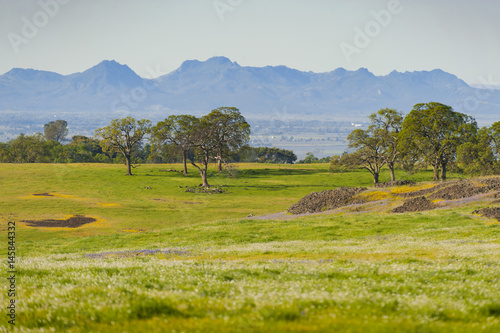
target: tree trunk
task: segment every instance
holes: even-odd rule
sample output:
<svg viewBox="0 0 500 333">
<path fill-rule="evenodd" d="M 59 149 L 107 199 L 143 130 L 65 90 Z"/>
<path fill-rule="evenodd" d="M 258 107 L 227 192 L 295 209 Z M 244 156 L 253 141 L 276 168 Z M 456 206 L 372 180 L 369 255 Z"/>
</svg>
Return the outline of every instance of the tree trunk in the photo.
<svg viewBox="0 0 500 333">
<path fill-rule="evenodd" d="M 373 175 L 374 180 L 374 184 L 378 184 L 379 182 L 379 174 L 378 172 L 374 172 Z"/>
<path fill-rule="evenodd" d="M 201 169 L 200 169 L 200 173 L 202 180 L 202 186 L 206 188 L 209 188 L 210 186 L 207 181 L 207 170 Z"/>
<path fill-rule="evenodd" d="M 131 168 L 131 160 L 130 156 L 125 156 L 127 168 L 127 174 L 125 175 L 130 176 L 132 175 Z"/>
<path fill-rule="evenodd" d="M 217 166 L 217 170 L 218 172 L 222 172 L 222 151 L 223 150 L 219 149 L 217 159 L 218 159 Z"/>
<path fill-rule="evenodd" d="M 202 186 L 206 188 L 209 188 L 210 186 L 208 183 L 207 178 L 207 174 L 209 159 L 209 154 L 210 153 L 206 152 L 204 158 L 202 162 L 203 164 L 203 168 L 202 168 L 195 163 L 193 162 L 195 161 L 191 160 L 191 164 L 199 170 L 202 180 Z"/>
<path fill-rule="evenodd" d="M 433 165 L 433 179 L 434 181 L 438 181 L 439 179 L 439 169 L 438 164 L 434 164 L 436 165 Z"/>
<path fill-rule="evenodd" d="M 391 181 L 394 182 L 395 180 L 394 164 L 395 163 L 390 162 L 392 163 L 389 163 L 387 164 L 390 170 L 391 176 Z"/>
<path fill-rule="evenodd" d="M 185 151 L 183 151 L 183 173 L 184 175 L 188 175 L 187 166 L 187 152 Z"/>
<path fill-rule="evenodd" d="M 445 182 L 446 180 L 447 167 L 445 162 L 443 162 L 441 166 L 441 182 Z"/>
</svg>

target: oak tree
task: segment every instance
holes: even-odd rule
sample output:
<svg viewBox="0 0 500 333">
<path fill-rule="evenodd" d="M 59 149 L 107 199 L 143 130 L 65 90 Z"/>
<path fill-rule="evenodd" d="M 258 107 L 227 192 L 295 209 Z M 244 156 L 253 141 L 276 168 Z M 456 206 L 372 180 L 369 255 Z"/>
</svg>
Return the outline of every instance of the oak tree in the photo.
<svg viewBox="0 0 500 333">
<path fill-rule="evenodd" d="M 184 176 L 188 174 L 187 165 L 187 157 L 188 151 L 192 148 L 193 144 L 192 135 L 199 121 L 195 116 L 187 115 L 171 115 L 163 121 L 158 122 L 156 126 L 153 127 L 151 131 L 152 135 L 151 137 L 154 149 L 158 150 L 162 147 L 169 144 L 173 145 L 182 155 L 183 167 Z"/>
<path fill-rule="evenodd" d="M 44 136 L 46 140 L 52 140 L 60 142 L 66 137 L 68 133 L 67 122 L 63 120 L 55 120 L 57 121 L 52 121 L 44 125 Z"/>
<path fill-rule="evenodd" d="M 440 179 L 445 182 L 448 164 L 454 161 L 456 157 L 457 149 L 462 143 L 466 142 L 476 134 L 477 130 L 477 124 L 473 118 L 464 114 L 456 112 L 449 106 L 440 103 L 432 102 L 424 104 L 416 104 L 412 110 L 405 118 L 402 125 L 400 147 L 407 154 L 413 155 L 433 166 L 434 172 L 434 180 Z"/>
<path fill-rule="evenodd" d="M 216 146 L 215 149 L 215 158 L 217 161 L 217 170 L 222 172 L 222 164 L 225 155 L 229 151 L 236 151 L 249 142 L 250 126 L 237 108 L 231 107 L 220 107 L 213 110 L 207 115 L 203 117 L 206 122 L 210 124 L 211 129 L 210 131 Z"/>
<path fill-rule="evenodd" d="M 129 116 L 125 118 L 111 120 L 111 122 L 108 126 L 95 130 L 95 137 L 100 140 L 100 144 L 104 151 L 120 152 L 124 156 L 127 167 L 127 175 L 132 175 L 131 169 L 133 149 L 137 148 L 141 143 L 145 136 L 149 131 L 151 127 L 151 122 L 146 119 L 136 121 L 134 118 Z"/>
<path fill-rule="evenodd" d="M 374 127 L 370 126 L 367 130 L 359 129 L 354 130 L 347 138 L 349 142 L 349 148 L 355 148 L 357 150 L 342 157 L 344 162 L 348 167 L 358 166 L 368 170 L 372 175 L 376 185 L 379 181 L 379 177 L 381 169 L 386 163 L 385 155 L 384 154 L 386 150 L 383 139 L 378 135 Z"/>
<path fill-rule="evenodd" d="M 385 163 L 389 169 L 391 174 L 391 181 L 395 181 L 395 165 L 400 155 L 400 151 L 398 147 L 399 139 L 399 134 L 401 130 L 403 119 L 403 114 L 393 109 L 385 108 L 369 116 L 372 123 L 370 129 L 375 137 L 378 137 L 381 141 L 382 148 L 381 151 Z"/>
</svg>

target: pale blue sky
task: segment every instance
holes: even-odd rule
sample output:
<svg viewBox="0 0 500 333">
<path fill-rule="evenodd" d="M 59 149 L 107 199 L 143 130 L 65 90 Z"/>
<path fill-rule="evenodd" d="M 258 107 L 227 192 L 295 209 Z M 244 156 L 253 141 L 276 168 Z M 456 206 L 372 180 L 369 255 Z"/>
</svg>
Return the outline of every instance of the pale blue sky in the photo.
<svg viewBox="0 0 500 333">
<path fill-rule="evenodd" d="M 129 66 L 142 77 L 154 77 L 175 70 L 186 59 L 205 60 L 215 55 L 224 56 L 245 66 L 284 65 L 305 71 L 326 72 L 341 67 L 352 70 L 364 66 L 377 75 L 385 75 L 393 70 L 404 71 L 442 69 L 458 76 L 470 84 L 480 83 L 481 78 L 500 83 L 500 0 L 400 0 L 395 0 L 140 0 L 0 0 L 0 75 L 14 67 L 42 69 L 67 74 L 82 71 L 106 59 L 112 59 Z M 382 14 L 377 23 L 374 12 Z M 356 30 L 368 35 L 368 41 Z"/>
</svg>

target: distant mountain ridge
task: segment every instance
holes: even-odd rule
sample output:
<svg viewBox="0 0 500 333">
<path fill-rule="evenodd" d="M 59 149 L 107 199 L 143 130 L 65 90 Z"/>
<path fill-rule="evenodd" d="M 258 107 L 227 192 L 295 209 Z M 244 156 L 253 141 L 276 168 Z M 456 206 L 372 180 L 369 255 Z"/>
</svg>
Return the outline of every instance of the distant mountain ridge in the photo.
<svg viewBox="0 0 500 333">
<path fill-rule="evenodd" d="M 305 72 L 283 66 L 251 67 L 242 66 L 224 57 L 214 57 L 205 61 L 187 60 L 177 69 L 156 79 L 143 79 L 126 65 L 106 60 L 83 72 L 65 75 L 40 70 L 15 68 L 0 76 L 0 110 L 49 112 L 58 111 L 98 112 L 113 114 L 121 111 L 146 116 L 150 110 L 164 110 L 166 114 L 181 113 L 205 113 L 218 106 L 236 106 L 248 117 L 264 117 L 274 111 L 286 109 L 287 113 L 306 118 L 317 118 L 324 117 L 346 119 L 365 116 L 385 107 L 395 108 L 408 113 L 414 104 L 423 102 L 436 101 L 450 105 L 456 110 L 477 117 L 490 117 L 500 114 L 500 90 L 479 91 L 453 75 L 440 70 L 408 72 L 401 73 L 394 71 L 385 76 L 376 76 L 363 67 L 353 72 L 340 68 L 324 73 Z"/>
</svg>

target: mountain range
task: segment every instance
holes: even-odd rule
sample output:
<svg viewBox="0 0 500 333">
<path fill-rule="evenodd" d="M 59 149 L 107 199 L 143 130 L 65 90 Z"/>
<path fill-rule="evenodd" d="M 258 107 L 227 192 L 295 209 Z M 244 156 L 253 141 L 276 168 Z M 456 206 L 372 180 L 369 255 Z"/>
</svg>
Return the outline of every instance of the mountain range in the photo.
<svg viewBox="0 0 500 333">
<path fill-rule="evenodd" d="M 473 88 L 455 76 L 441 70 L 405 72 L 394 71 L 384 76 L 376 76 L 364 68 L 353 71 L 340 68 L 324 73 L 305 72 L 283 66 L 251 67 L 242 66 L 224 57 L 214 57 L 205 61 L 187 60 L 173 72 L 154 79 L 143 79 L 126 65 L 106 60 L 83 72 L 65 75 L 40 70 L 15 68 L 0 76 L 0 111 L 71 112 L 97 112 L 110 115 L 121 112 L 147 117 L 148 113 L 162 111 L 166 114 L 186 113 L 204 114 L 219 106 L 236 106 L 248 118 L 259 118 L 283 110 L 296 117 L 318 119 L 322 118 L 348 120 L 359 119 L 382 108 L 395 108 L 406 113 L 410 111 L 414 104 L 435 101 L 450 105 L 457 111 L 468 114 L 476 118 L 489 119 L 497 118 L 500 112 L 500 91 Z"/>
</svg>

